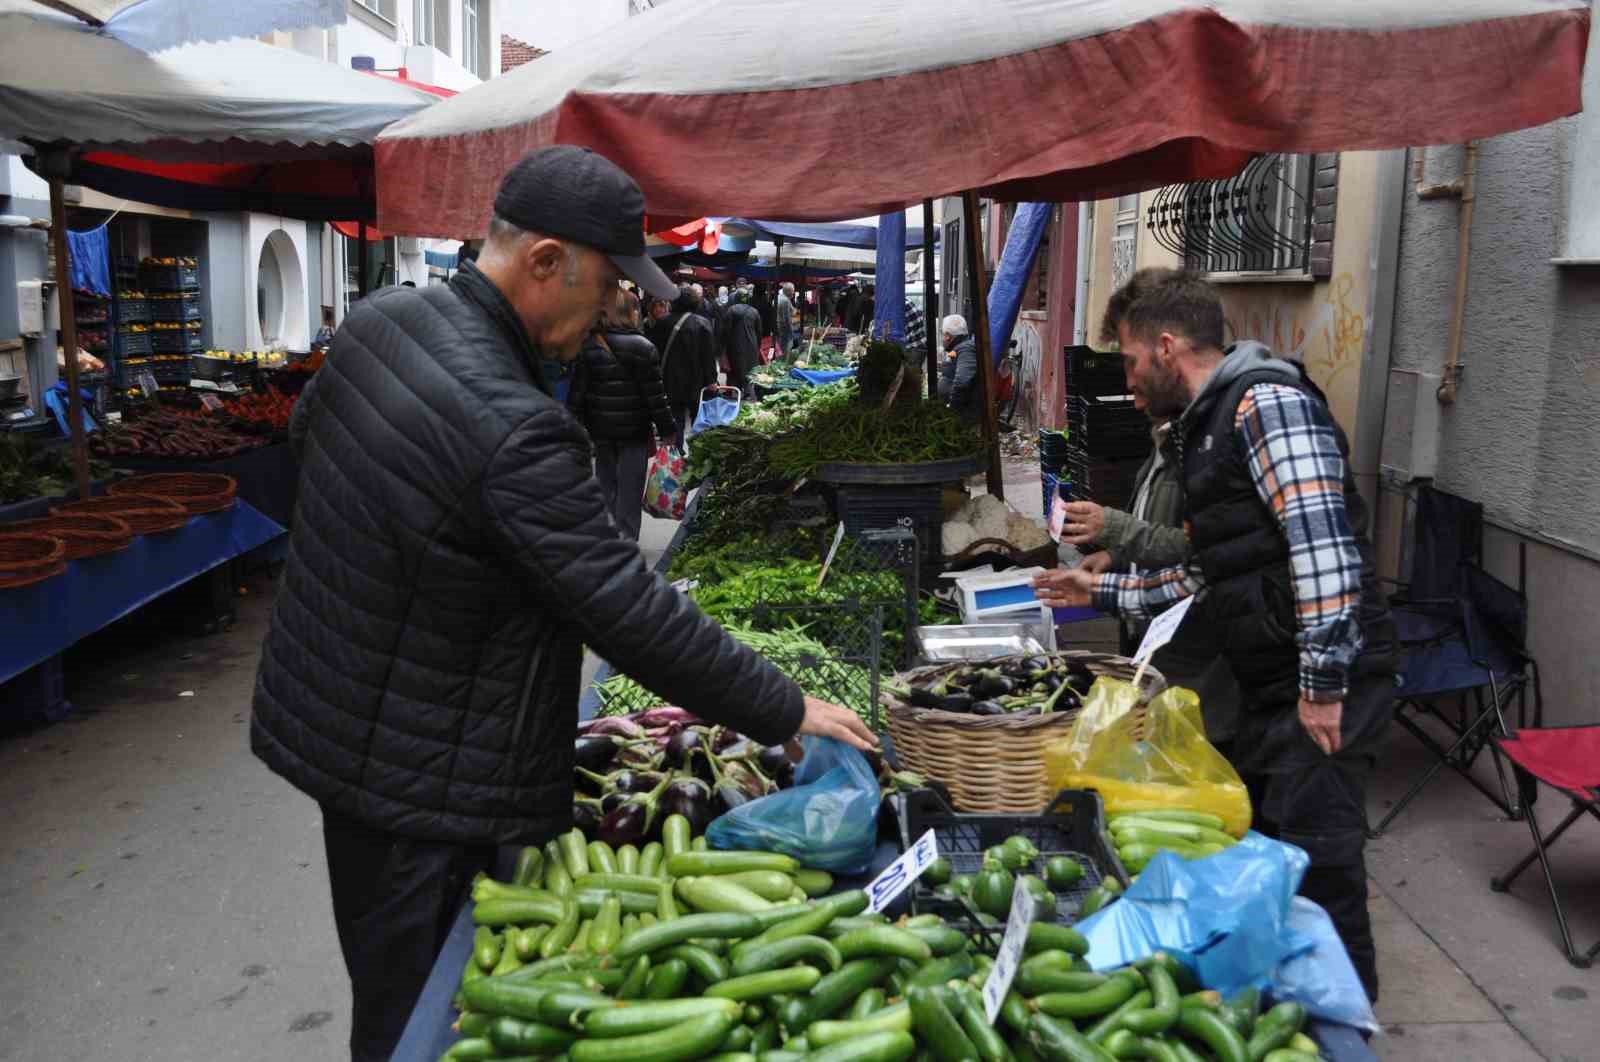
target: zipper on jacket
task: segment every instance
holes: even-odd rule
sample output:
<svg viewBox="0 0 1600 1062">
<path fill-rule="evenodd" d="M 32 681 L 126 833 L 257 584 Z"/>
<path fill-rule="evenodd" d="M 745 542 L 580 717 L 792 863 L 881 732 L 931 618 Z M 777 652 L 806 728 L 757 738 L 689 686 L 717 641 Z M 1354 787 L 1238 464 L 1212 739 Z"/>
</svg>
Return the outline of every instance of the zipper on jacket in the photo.
<svg viewBox="0 0 1600 1062">
<path fill-rule="evenodd" d="M 541 639 L 535 647 L 526 672 L 514 725 L 507 762 L 511 769 L 515 771 L 515 758 L 520 750 L 520 740 L 524 729 L 530 701 L 532 688 L 544 656 L 547 644 L 546 639 Z"/>
</svg>

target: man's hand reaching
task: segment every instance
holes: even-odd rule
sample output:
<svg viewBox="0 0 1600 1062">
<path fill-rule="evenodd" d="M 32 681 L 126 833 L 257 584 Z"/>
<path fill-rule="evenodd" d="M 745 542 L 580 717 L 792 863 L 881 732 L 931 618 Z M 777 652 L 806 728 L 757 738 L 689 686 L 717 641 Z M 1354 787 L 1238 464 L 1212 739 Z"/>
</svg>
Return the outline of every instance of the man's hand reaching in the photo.
<svg viewBox="0 0 1600 1062">
<path fill-rule="evenodd" d="M 1082 569 L 1068 569 L 1058 568 L 1042 573 L 1033 580 L 1032 585 L 1042 603 L 1054 608 L 1073 607 L 1085 607 L 1091 605 L 1091 592 L 1096 580 L 1096 576 Z"/>
<path fill-rule="evenodd" d="M 806 695 L 805 700 L 805 714 L 798 734 L 833 738 L 864 752 L 878 750 L 878 739 L 854 711 Z M 798 763 L 801 757 L 801 745 L 797 738 L 787 745 L 791 759 Z"/>
</svg>

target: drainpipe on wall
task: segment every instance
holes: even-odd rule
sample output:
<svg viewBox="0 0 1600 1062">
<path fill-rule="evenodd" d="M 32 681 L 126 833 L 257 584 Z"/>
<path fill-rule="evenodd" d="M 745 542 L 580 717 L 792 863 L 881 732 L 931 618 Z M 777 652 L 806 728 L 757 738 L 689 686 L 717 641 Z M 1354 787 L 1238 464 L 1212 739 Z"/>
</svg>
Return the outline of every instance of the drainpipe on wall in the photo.
<svg viewBox="0 0 1600 1062">
<path fill-rule="evenodd" d="M 1077 254 L 1074 301 L 1073 339 L 1074 345 L 1084 345 L 1087 341 L 1087 314 L 1088 310 L 1090 254 L 1092 247 L 1092 226 L 1091 203 L 1081 201 L 1078 205 Z"/>
<path fill-rule="evenodd" d="M 1398 264 L 1406 181 L 1406 151 L 1396 150 L 1383 153 L 1378 157 L 1373 237 L 1368 261 L 1370 322 L 1363 350 L 1353 453 L 1353 461 L 1359 485 L 1376 512 L 1377 489 L 1387 411 L 1395 310 L 1398 287 Z"/>
<path fill-rule="evenodd" d="M 1460 373 L 1460 355 L 1462 343 L 1470 259 L 1470 240 L 1475 198 L 1475 179 L 1478 151 L 1477 141 L 1464 143 L 1462 177 L 1452 182 L 1430 185 L 1425 183 L 1426 148 L 1419 149 L 1415 165 L 1415 192 L 1419 199 L 1459 198 L 1460 204 L 1458 223 L 1458 253 L 1454 300 L 1440 384 L 1435 395 L 1441 404 L 1450 405 L 1455 401 Z"/>
</svg>

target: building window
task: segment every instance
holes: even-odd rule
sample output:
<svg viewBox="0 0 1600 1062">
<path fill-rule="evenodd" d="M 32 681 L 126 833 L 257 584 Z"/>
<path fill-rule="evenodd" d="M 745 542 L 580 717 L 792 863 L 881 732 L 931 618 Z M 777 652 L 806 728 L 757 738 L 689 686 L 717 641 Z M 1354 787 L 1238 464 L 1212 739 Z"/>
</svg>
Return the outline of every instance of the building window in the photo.
<svg viewBox="0 0 1600 1062">
<path fill-rule="evenodd" d="M 478 0 L 462 0 L 462 37 L 463 41 L 462 58 L 463 66 L 474 75 L 482 77 L 481 56 L 482 51 Z"/>
<path fill-rule="evenodd" d="M 1182 256 L 1185 267 L 1214 275 L 1326 276 L 1330 273 L 1334 203 L 1338 156 L 1267 154 L 1254 157 L 1237 177 L 1165 187 L 1156 193 L 1145 217 L 1154 237 L 1162 246 Z"/>
<path fill-rule="evenodd" d="M 1112 290 L 1118 290 L 1130 279 L 1136 267 L 1139 198 L 1137 194 L 1118 197 L 1115 203 L 1114 223 L 1115 227 L 1112 242 Z"/>
<path fill-rule="evenodd" d="M 396 0 L 351 0 L 355 5 L 365 9 L 392 23 L 396 21 Z"/>
<path fill-rule="evenodd" d="M 414 0 L 413 27 L 415 44 L 432 46 L 440 43 L 434 29 L 436 0 Z"/>
</svg>

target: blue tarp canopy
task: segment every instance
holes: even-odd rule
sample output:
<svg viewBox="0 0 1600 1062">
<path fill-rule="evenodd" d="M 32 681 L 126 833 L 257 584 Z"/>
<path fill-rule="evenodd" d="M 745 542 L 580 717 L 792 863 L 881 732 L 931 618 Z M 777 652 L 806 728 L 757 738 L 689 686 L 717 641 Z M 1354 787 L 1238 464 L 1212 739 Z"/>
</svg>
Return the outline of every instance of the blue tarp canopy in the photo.
<svg viewBox="0 0 1600 1062">
<path fill-rule="evenodd" d="M 877 248 L 878 226 L 847 223 L 800 223 L 730 217 L 715 219 L 726 227 L 738 227 L 749 230 L 758 238 L 778 242 L 799 242 L 830 246 L 872 249 Z M 908 247 L 920 247 L 923 239 L 922 231 L 920 227 L 907 230 L 905 240 Z M 938 242 L 937 231 L 934 242 Z"/>
</svg>

